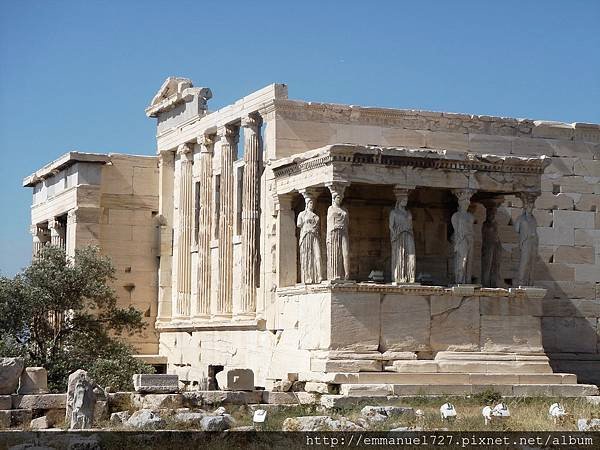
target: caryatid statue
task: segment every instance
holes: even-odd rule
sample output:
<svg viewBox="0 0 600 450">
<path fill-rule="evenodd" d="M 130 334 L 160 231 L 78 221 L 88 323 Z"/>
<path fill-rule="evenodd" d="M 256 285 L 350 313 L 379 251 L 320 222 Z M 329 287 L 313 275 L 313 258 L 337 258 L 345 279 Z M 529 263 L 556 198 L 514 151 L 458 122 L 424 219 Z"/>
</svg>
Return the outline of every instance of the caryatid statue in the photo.
<svg viewBox="0 0 600 450">
<path fill-rule="evenodd" d="M 391 265 L 392 281 L 395 283 L 414 283 L 416 270 L 415 247 L 412 222 L 412 215 L 406 208 L 409 190 L 405 188 L 397 187 L 394 190 L 396 198 L 396 207 L 390 211 L 389 219 L 389 223 L 391 246 Z"/>
<path fill-rule="evenodd" d="M 523 212 L 517 219 L 514 225 L 515 229 L 519 235 L 519 239 L 520 257 L 518 275 L 518 286 L 534 286 L 534 271 L 536 259 L 538 252 L 538 246 L 537 221 L 532 213 L 537 195 L 533 193 L 524 193 L 520 195 L 523 205 Z"/>
<path fill-rule="evenodd" d="M 482 251 L 481 278 L 483 286 L 493 288 L 498 287 L 498 280 L 500 267 L 500 263 L 502 247 L 498 232 L 498 226 L 496 220 L 496 215 L 497 209 L 502 200 L 500 199 L 487 199 L 482 202 L 486 209 L 486 219 L 482 226 Z"/>
<path fill-rule="evenodd" d="M 327 248 L 327 276 L 328 280 L 347 280 L 349 277 L 349 237 L 348 230 L 349 226 L 348 211 L 341 206 L 345 189 L 347 185 L 340 183 L 334 183 L 329 186 L 332 197 L 332 205 L 328 208 L 327 219 L 327 236 L 326 240 Z"/>
<path fill-rule="evenodd" d="M 452 215 L 451 220 L 454 232 L 452 239 L 454 250 L 454 262 L 455 284 L 470 284 L 472 279 L 472 253 L 474 237 L 474 232 L 473 228 L 474 220 L 474 216 L 468 212 L 472 191 L 468 189 L 456 189 L 452 191 L 458 200 L 458 210 Z"/>
<path fill-rule="evenodd" d="M 322 282 L 321 267 L 321 254 L 319 234 L 320 227 L 319 224 L 319 216 L 314 211 L 314 193 L 304 190 L 302 194 L 305 200 L 305 210 L 298 215 L 297 222 L 297 226 L 300 230 L 299 246 L 301 282 L 307 284 L 314 284 Z"/>
</svg>

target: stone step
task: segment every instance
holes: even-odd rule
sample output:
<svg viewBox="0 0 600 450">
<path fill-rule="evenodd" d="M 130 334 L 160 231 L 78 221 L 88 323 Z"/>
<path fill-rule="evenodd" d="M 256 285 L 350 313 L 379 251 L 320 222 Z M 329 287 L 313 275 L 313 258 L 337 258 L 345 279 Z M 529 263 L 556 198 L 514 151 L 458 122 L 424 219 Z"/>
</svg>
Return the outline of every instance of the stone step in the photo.
<svg viewBox="0 0 600 450">
<path fill-rule="evenodd" d="M 436 354 L 435 359 L 437 361 L 478 361 L 482 362 L 487 361 L 531 361 L 548 362 L 549 358 L 544 353 L 534 354 L 506 353 L 504 352 L 465 352 L 445 351 L 441 351 Z"/>
<path fill-rule="evenodd" d="M 500 384 L 496 385 L 484 384 L 438 384 L 434 385 L 418 384 L 341 384 L 340 389 L 340 395 L 348 397 L 383 398 L 391 396 L 425 396 L 472 395 L 491 390 L 507 397 L 541 396 L 552 397 L 582 397 L 598 395 L 598 389 L 595 385 L 573 384 L 558 384 L 548 383 L 546 384 Z M 322 397 L 331 397 L 329 394 Z"/>
<path fill-rule="evenodd" d="M 552 369 L 547 361 L 480 361 L 458 360 L 414 360 L 410 361 L 394 361 L 394 363 L 385 367 L 385 371 L 392 371 L 402 373 L 430 373 L 434 372 L 453 373 L 502 373 L 537 374 L 553 374 Z"/>
<path fill-rule="evenodd" d="M 337 384 L 398 384 L 441 385 L 508 384 L 577 384 L 577 377 L 572 374 L 548 373 L 549 374 L 515 373 L 443 373 L 439 372 L 429 373 L 370 372 L 369 372 L 359 373 L 338 373 L 328 374 L 326 383 Z"/>
</svg>

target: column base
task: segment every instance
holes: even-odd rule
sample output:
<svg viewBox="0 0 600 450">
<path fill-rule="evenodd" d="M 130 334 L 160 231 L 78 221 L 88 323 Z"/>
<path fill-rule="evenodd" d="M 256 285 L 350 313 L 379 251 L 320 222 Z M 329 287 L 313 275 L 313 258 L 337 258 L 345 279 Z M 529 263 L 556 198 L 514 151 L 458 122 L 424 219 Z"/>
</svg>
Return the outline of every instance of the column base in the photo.
<svg viewBox="0 0 600 450">
<path fill-rule="evenodd" d="M 234 320 L 250 320 L 255 318 L 256 316 L 256 312 L 242 312 L 235 315 Z"/>
<path fill-rule="evenodd" d="M 192 320 L 210 320 L 211 316 L 210 314 L 199 314 L 192 316 Z"/>
<path fill-rule="evenodd" d="M 211 320 L 215 320 L 230 319 L 232 318 L 232 313 L 218 313 L 211 316 Z"/>
</svg>

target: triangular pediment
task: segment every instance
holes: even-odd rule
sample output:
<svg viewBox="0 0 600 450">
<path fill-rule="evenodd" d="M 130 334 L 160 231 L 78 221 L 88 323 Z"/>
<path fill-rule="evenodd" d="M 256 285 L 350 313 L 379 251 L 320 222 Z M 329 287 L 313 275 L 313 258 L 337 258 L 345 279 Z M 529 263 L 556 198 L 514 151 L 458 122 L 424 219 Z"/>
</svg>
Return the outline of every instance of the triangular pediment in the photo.
<svg viewBox="0 0 600 450">
<path fill-rule="evenodd" d="M 157 105 L 166 99 L 174 95 L 182 93 L 184 89 L 188 88 L 193 87 L 192 81 L 190 79 L 179 77 L 168 77 L 163 83 L 158 91 L 152 100 L 150 106 L 154 106 Z"/>
</svg>

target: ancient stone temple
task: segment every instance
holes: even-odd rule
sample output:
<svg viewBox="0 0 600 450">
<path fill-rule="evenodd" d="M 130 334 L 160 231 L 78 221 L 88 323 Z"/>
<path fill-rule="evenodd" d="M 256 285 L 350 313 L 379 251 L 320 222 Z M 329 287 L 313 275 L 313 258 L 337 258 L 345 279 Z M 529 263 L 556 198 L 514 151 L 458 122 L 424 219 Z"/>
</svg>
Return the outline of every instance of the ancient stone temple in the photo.
<svg viewBox="0 0 600 450">
<path fill-rule="evenodd" d="M 115 287 L 120 306 L 134 305 L 143 312 L 148 326 L 142 336 L 137 335 L 129 338 L 141 354 L 154 355 L 158 353 L 158 336 L 155 330 L 157 277 L 157 241 L 155 219 L 158 209 L 157 157 L 118 154 L 96 154 L 73 151 L 65 154 L 24 179 L 23 186 L 33 187 L 33 202 L 31 208 L 31 231 L 33 238 L 33 257 L 45 245 L 56 245 L 62 247 L 72 257 L 76 249 L 88 245 L 98 245 L 103 253 L 110 256 L 116 270 Z"/>
<path fill-rule="evenodd" d="M 318 391 L 330 384 L 344 394 L 472 393 L 494 385 L 504 394 L 582 395 L 596 393 L 596 387 L 578 383 L 599 383 L 600 251 L 600 126 L 304 102 L 288 99 L 286 85 L 273 84 L 214 112 L 207 108 L 213 93 L 183 78 L 168 78 L 145 112 L 157 120 L 158 206 L 153 222 L 158 251 L 155 327 L 159 334 L 158 352 L 170 373 L 175 373 L 192 388 L 216 388 L 216 373 L 229 369 L 252 369 L 255 386 L 270 389 L 277 380 L 296 378 Z"/>
</svg>

